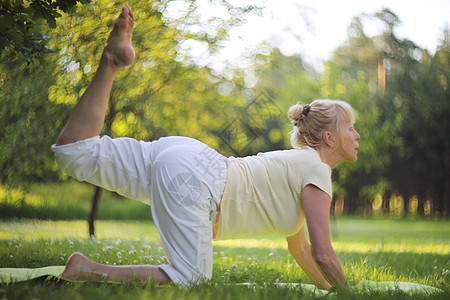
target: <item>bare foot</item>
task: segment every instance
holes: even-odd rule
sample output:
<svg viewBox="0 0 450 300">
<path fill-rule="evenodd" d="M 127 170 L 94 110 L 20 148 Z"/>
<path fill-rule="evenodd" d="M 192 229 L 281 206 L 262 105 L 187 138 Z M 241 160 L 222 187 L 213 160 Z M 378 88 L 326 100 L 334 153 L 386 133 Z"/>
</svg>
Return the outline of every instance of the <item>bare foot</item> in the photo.
<svg viewBox="0 0 450 300">
<path fill-rule="evenodd" d="M 93 262 L 88 259 L 82 254 L 78 252 L 74 252 L 69 258 L 66 264 L 66 268 L 60 276 L 60 277 L 65 278 L 71 280 L 87 280 L 91 279 L 92 273 L 92 266 L 91 266 Z"/>
<path fill-rule="evenodd" d="M 118 18 L 116 19 L 114 27 L 109 36 L 103 53 L 104 57 L 111 61 L 116 67 L 121 67 L 129 65 L 133 62 L 135 58 L 135 54 L 132 45 L 131 41 L 132 33 L 134 25 L 134 17 L 129 7 L 130 6 L 124 6 L 122 11 Z"/>
</svg>

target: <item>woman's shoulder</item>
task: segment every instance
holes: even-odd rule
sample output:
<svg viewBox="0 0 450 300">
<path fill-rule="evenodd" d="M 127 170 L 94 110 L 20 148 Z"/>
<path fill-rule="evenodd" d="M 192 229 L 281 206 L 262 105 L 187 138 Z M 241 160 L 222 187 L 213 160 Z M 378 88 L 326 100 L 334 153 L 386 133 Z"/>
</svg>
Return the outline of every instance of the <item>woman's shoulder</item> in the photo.
<svg viewBox="0 0 450 300">
<path fill-rule="evenodd" d="M 299 160 L 310 159 L 317 160 L 317 158 L 320 162 L 320 157 L 316 150 L 312 148 L 308 147 L 305 148 L 298 148 L 279 150 L 258 153 L 257 157 L 258 156 L 264 157 L 268 159 L 278 159 Z"/>
</svg>

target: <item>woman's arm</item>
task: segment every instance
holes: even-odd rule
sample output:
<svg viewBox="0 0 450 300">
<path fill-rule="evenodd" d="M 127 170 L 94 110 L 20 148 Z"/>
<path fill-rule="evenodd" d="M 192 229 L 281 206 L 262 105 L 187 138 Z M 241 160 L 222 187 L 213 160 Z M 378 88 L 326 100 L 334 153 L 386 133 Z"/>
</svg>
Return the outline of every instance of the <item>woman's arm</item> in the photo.
<svg viewBox="0 0 450 300">
<path fill-rule="evenodd" d="M 287 237 L 288 248 L 293 257 L 298 264 L 306 274 L 308 277 L 318 288 L 327 290 L 331 288 L 331 286 L 319 270 L 311 254 L 311 248 L 305 234 L 304 227 L 298 231 L 294 236 Z"/>
<path fill-rule="evenodd" d="M 331 200 L 329 196 L 323 191 L 313 185 L 307 185 L 302 192 L 302 202 L 308 229 L 311 245 L 311 254 L 318 268 L 329 283 L 333 286 L 346 286 L 350 288 L 344 273 L 340 262 L 331 244 L 329 225 L 329 215 Z"/>
</svg>

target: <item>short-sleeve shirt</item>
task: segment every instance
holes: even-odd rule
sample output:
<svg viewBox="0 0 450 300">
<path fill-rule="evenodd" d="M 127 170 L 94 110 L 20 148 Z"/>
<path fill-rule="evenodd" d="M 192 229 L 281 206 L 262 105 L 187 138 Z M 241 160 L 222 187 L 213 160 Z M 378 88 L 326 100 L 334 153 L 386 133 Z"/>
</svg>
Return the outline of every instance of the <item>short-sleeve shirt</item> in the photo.
<svg viewBox="0 0 450 300">
<path fill-rule="evenodd" d="M 304 187 L 309 184 L 314 185 L 332 197 L 331 170 L 329 166 L 322 162 L 317 151 L 309 147 L 301 149 L 293 149 L 267 152 L 242 158 L 228 157 L 228 177 L 220 207 L 220 216 L 215 240 L 220 240 L 234 238 L 252 237 L 269 234 L 280 234 L 284 236 L 294 235 L 304 224 L 304 215 L 301 203 L 302 199 L 301 193 Z"/>
</svg>

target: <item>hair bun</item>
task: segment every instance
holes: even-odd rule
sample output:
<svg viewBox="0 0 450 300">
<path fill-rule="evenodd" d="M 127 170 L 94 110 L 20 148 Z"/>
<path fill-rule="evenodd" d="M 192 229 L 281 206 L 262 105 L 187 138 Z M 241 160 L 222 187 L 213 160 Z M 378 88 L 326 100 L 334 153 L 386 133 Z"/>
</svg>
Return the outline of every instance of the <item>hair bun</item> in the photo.
<svg viewBox="0 0 450 300">
<path fill-rule="evenodd" d="M 301 105 L 298 104 L 291 106 L 288 111 L 288 116 L 291 120 L 294 125 L 297 125 L 298 122 L 304 118 L 302 118 L 304 111 L 306 115 L 307 114 L 309 110 L 309 105 Z"/>
</svg>

